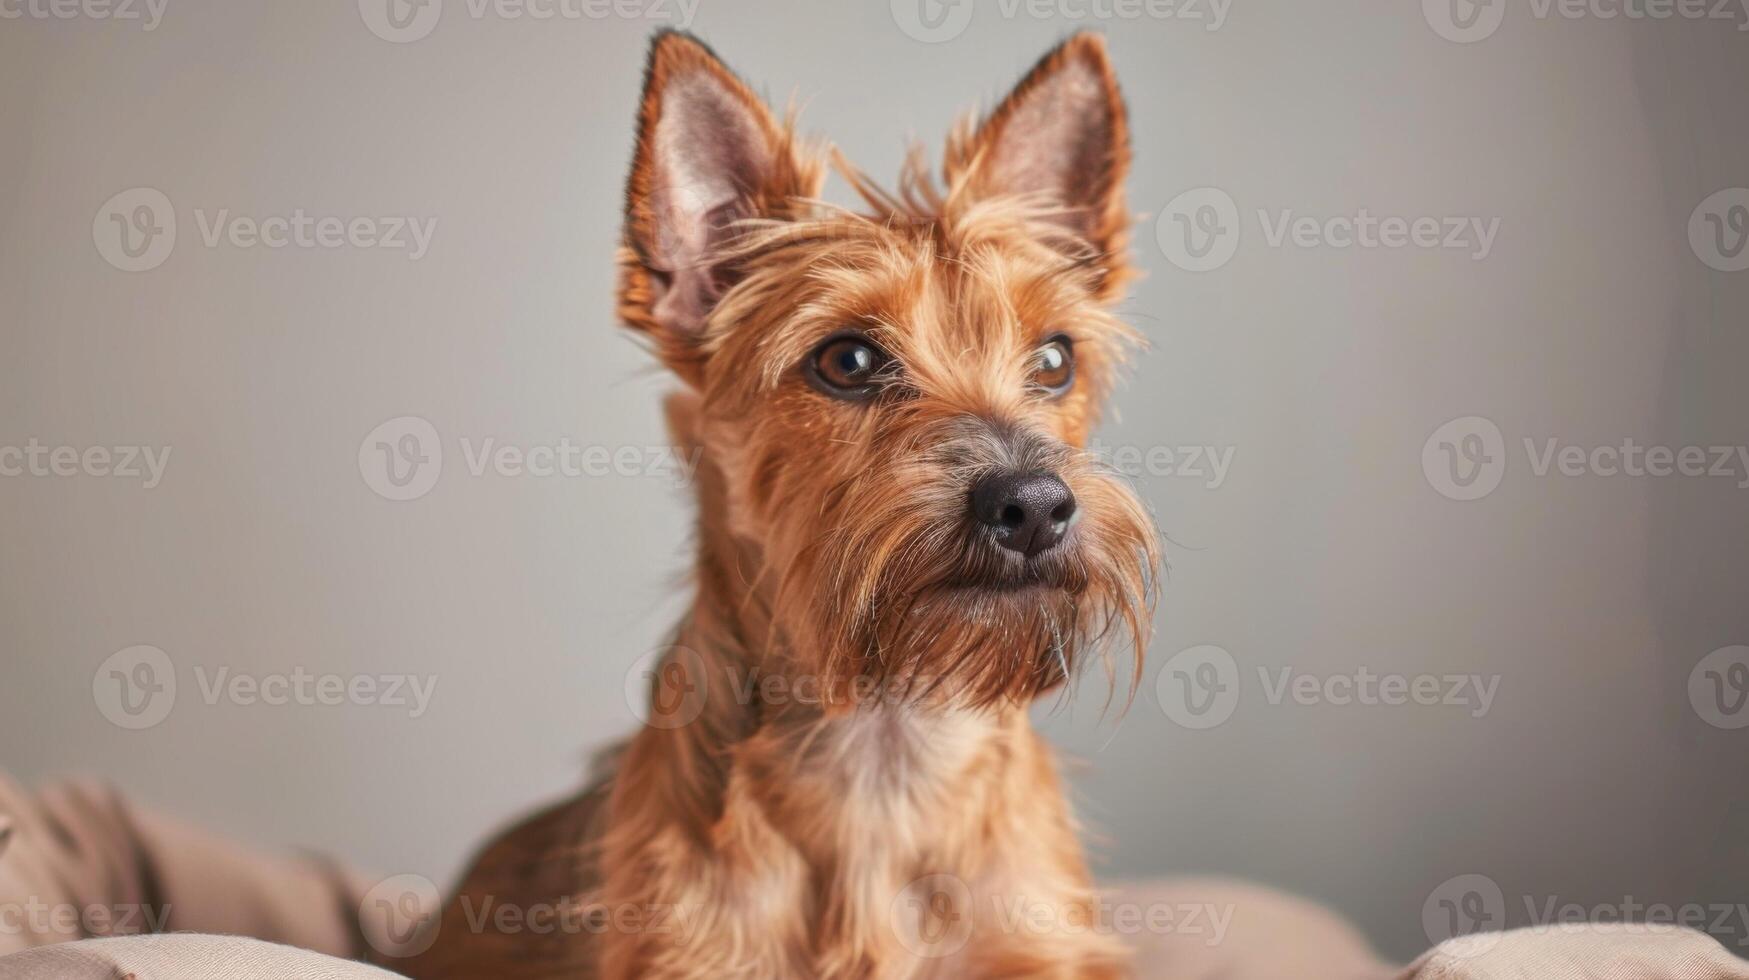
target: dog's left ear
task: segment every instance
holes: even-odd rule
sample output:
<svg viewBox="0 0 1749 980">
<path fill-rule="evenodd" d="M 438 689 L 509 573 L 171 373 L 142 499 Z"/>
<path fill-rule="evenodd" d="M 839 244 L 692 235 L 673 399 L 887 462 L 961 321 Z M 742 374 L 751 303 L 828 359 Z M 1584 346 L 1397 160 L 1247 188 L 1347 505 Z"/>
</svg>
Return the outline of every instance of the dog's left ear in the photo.
<svg viewBox="0 0 1749 980">
<path fill-rule="evenodd" d="M 663 31 L 653 39 L 648 57 L 633 162 L 627 185 L 619 299 L 619 315 L 628 325 L 652 338 L 662 359 L 686 381 L 699 383 L 703 359 L 701 339 L 711 310 L 734 276 L 721 259 L 743 218 L 783 218 L 795 200 L 818 193 L 819 168 L 806 165 L 793 148 L 789 129 L 778 122 L 760 98 L 701 42 L 682 31 Z"/>
<path fill-rule="evenodd" d="M 1055 218 L 1095 251 L 1092 261 L 1102 273 L 1101 295 L 1112 296 L 1129 273 L 1126 249 L 1130 221 L 1122 189 L 1130 158 L 1126 110 L 1101 35 L 1085 32 L 1074 35 L 1044 56 L 969 138 L 951 143 L 945 169 L 950 182 L 966 181 L 977 196 L 1024 195 L 1050 202 L 1058 211 Z"/>
</svg>

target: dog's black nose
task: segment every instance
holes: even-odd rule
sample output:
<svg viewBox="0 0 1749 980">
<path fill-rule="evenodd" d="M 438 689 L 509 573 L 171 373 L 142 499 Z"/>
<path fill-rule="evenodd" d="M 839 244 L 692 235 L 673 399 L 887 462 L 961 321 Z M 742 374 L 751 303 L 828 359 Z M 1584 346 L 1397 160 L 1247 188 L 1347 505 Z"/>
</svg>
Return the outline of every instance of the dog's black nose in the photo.
<svg viewBox="0 0 1749 980">
<path fill-rule="evenodd" d="M 973 486 L 971 504 L 975 517 L 993 531 L 998 542 L 1004 547 L 1031 557 L 1051 548 L 1065 536 L 1076 507 L 1074 497 L 1065 483 L 1053 474 L 1028 474 L 1012 472 L 994 472 L 984 476 Z"/>
</svg>

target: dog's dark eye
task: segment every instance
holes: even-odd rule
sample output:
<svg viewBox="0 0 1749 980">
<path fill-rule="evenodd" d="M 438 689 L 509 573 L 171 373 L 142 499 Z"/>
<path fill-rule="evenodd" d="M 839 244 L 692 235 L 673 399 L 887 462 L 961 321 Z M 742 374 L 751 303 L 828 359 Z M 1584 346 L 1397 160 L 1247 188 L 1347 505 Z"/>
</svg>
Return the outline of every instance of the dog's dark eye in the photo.
<svg viewBox="0 0 1749 980">
<path fill-rule="evenodd" d="M 847 400 L 859 400 L 872 396 L 879 388 L 879 376 L 891 360 L 885 352 L 860 335 L 833 337 L 820 346 L 808 360 L 805 373 L 814 387 L 829 395 Z"/>
<path fill-rule="evenodd" d="M 1074 363 L 1072 347 L 1068 337 L 1056 336 L 1038 349 L 1034 356 L 1035 364 L 1031 378 L 1033 384 L 1050 394 L 1059 394 L 1065 391 L 1072 385 L 1074 378 Z"/>
</svg>

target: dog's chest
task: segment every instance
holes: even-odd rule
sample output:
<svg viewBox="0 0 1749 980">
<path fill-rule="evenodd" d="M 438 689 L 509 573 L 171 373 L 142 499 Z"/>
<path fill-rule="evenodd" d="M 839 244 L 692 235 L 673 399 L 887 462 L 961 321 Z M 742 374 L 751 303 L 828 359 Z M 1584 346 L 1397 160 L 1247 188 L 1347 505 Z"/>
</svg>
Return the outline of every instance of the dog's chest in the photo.
<svg viewBox="0 0 1749 980">
<path fill-rule="evenodd" d="M 965 806 L 967 782 L 989 779 L 1005 754 L 999 748 L 1001 730 L 988 716 L 956 711 L 927 712 L 884 706 L 821 722 L 809 730 L 784 736 L 782 752 L 788 763 L 779 777 L 787 783 L 783 797 L 809 796 L 851 827 L 873 820 L 890 826 L 934 818 L 938 809 Z"/>
<path fill-rule="evenodd" d="M 924 886 L 937 879 L 962 881 L 975 890 L 984 878 L 990 805 L 1010 754 L 1003 745 L 1009 733 L 989 715 L 919 712 L 882 707 L 827 721 L 765 741 L 758 754 L 755 821 L 766 826 L 797 859 L 791 899 L 805 913 L 814 976 L 861 976 L 877 962 L 885 964 L 879 976 L 932 977 L 934 968 L 950 968 L 954 958 L 917 960 L 902 945 L 894 947 L 896 921 L 912 932 L 931 928 L 912 905 L 935 897 Z M 895 956 L 917 969 L 895 971 Z M 776 840 L 762 850 L 771 854 Z"/>
</svg>

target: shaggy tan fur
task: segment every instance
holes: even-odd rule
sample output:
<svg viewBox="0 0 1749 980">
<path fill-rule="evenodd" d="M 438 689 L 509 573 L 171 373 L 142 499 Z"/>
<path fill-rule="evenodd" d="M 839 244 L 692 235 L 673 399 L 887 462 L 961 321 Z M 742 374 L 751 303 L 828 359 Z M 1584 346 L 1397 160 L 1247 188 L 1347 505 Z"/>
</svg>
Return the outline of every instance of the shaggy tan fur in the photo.
<svg viewBox="0 0 1749 980">
<path fill-rule="evenodd" d="M 591 789 L 504 834 L 477 859 L 424 957 L 394 965 L 419 977 L 729 978 L 1103 977 L 1123 974 L 1121 947 L 1089 923 L 1095 896 L 1050 751 L 1029 726 L 1027 706 L 1103 656 L 1112 682 L 1133 690 L 1149 625 L 1157 538 L 1143 506 L 1082 449 L 1134 334 L 1109 311 L 1128 275 L 1121 185 L 1129 158 L 1123 108 L 1101 40 L 1080 34 L 1047 55 L 992 114 L 952 136 L 939 191 L 915 158 L 895 194 L 882 191 L 841 160 L 835 162 L 869 207 L 858 214 L 818 202 L 829 152 L 805 145 L 700 43 L 669 32 L 652 45 L 629 189 L 619 312 L 687 386 L 667 406 L 674 439 L 701 448 L 696 599 L 652 676 L 649 724 L 601 764 Z M 973 479 L 995 469 L 1057 473 L 1080 504 L 1069 538 L 1030 563 L 978 539 L 966 504 Z M 859 330 L 893 357 L 872 401 L 838 402 L 809 386 L 799 367 L 825 338 Z M 1072 339 L 1076 381 L 1058 398 L 1030 383 L 1041 345 L 1057 334 Z M 542 930 L 492 917 L 501 909 L 572 908 L 580 925 Z M 1133 675 L 1110 666 L 1113 644 L 1135 650 Z"/>
</svg>

